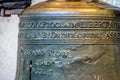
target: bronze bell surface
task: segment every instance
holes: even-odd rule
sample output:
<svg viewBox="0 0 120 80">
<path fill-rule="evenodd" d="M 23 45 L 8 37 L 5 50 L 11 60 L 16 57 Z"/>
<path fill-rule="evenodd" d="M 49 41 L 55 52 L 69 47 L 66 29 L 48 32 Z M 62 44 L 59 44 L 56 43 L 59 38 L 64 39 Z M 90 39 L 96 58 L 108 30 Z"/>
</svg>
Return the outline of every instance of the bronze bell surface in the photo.
<svg viewBox="0 0 120 80">
<path fill-rule="evenodd" d="M 56 0 L 58 1 L 46 1 L 32 6 L 24 10 L 20 18 L 19 31 L 19 41 L 18 52 L 17 69 L 16 80 L 120 80 L 120 9 L 103 2 L 92 0 L 64 0 L 66 1 L 60 0 Z"/>
</svg>

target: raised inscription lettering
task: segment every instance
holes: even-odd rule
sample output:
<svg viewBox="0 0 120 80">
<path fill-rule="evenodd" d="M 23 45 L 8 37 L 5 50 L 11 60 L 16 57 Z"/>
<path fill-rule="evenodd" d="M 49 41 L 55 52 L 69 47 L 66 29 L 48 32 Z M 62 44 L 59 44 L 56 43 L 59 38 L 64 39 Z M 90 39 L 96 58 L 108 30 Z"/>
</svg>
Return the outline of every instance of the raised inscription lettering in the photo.
<svg viewBox="0 0 120 80">
<path fill-rule="evenodd" d="M 38 60 L 40 59 L 36 60 L 37 61 L 33 64 L 36 66 L 50 66 L 56 63 L 55 62 L 54 60 Z"/>
<path fill-rule="evenodd" d="M 25 49 L 21 47 L 19 51 L 20 51 L 20 53 L 25 60 L 27 59 L 27 62 L 28 64 L 30 59 L 32 62 L 32 74 L 37 75 L 48 75 L 53 74 L 54 70 L 53 71 L 53 67 L 50 67 L 56 65 L 56 66 L 60 66 L 58 65 L 62 63 L 60 62 L 65 59 L 69 56 L 70 52 L 70 50 L 61 50 L 63 49 L 59 50 L 55 50 L 51 49 L 46 50 L 36 49 L 35 50 L 31 49 Z M 43 68 L 46 67 L 47 67 L 47 69 Z"/>
<path fill-rule="evenodd" d="M 38 21 L 34 22 L 35 21 L 31 22 L 21 22 L 19 25 L 20 28 L 25 28 L 29 29 L 33 28 L 31 29 L 40 28 L 120 28 L 120 22 L 118 21 L 114 21 L 114 22 L 111 20 L 78 20 L 64 21 L 54 20 L 56 21 L 52 20 L 54 21 L 51 20 L 47 21 L 41 20 L 43 21 L 36 22 Z"/>
<path fill-rule="evenodd" d="M 37 31 L 28 31 L 24 32 L 24 31 L 19 34 L 19 38 L 20 40 L 29 39 L 37 40 L 40 39 L 98 39 L 96 38 L 101 39 L 120 39 L 120 32 L 116 31 L 98 31 L 100 30 L 96 31 L 73 31 L 75 32 L 71 31 L 49 31 L 45 32 L 43 31 L 39 31 L 35 30 Z"/>
<path fill-rule="evenodd" d="M 25 56 L 27 55 L 38 56 L 42 57 L 47 56 L 56 57 L 60 57 L 60 56 L 64 58 L 66 58 L 70 52 L 68 51 L 70 50 L 60 50 L 58 51 L 50 49 L 48 50 L 42 50 L 38 49 L 34 50 L 30 49 L 25 49 L 21 48 L 20 51 L 21 54 Z"/>
<path fill-rule="evenodd" d="M 48 75 L 53 73 L 53 69 L 37 69 L 33 68 L 32 71 L 33 69 L 32 73 L 36 75 Z"/>
</svg>

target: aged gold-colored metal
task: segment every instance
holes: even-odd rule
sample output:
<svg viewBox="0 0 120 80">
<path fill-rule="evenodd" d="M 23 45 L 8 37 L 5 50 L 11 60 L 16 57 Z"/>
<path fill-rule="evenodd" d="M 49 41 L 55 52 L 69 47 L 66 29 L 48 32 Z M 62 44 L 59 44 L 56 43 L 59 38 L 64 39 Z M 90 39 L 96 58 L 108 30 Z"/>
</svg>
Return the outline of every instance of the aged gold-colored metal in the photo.
<svg viewBox="0 0 120 80">
<path fill-rule="evenodd" d="M 37 4 L 28 8 L 24 10 L 22 16 L 20 17 L 19 32 L 19 40 L 17 70 L 16 80 L 120 80 L 120 67 L 119 69 L 120 63 L 120 12 L 119 8 L 109 5 L 109 4 L 97 1 L 86 0 L 82 0 L 80 1 L 76 0 L 72 1 L 72 0 L 63 1 L 59 0 L 60 1 L 48 1 Z"/>
</svg>

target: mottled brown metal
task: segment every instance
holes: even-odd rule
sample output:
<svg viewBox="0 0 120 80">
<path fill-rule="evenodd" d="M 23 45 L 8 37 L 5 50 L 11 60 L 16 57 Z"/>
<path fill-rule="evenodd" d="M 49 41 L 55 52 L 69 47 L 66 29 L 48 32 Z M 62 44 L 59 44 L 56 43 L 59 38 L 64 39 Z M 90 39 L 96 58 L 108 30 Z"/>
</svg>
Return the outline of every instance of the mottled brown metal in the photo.
<svg viewBox="0 0 120 80">
<path fill-rule="evenodd" d="M 102 2 L 91 1 L 87 0 L 87 1 L 74 2 L 70 1 L 49 1 L 43 2 L 25 9 L 21 17 L 20 16 L 19 33 L 19 39 L 18 56 L 18 60 L 17 65 L 18 63 L 16 80 L 120 80 L 120 67 L 119 69 L 120 63 L 120 13 L 119 8 L 110 5 Z"/>
</svg>

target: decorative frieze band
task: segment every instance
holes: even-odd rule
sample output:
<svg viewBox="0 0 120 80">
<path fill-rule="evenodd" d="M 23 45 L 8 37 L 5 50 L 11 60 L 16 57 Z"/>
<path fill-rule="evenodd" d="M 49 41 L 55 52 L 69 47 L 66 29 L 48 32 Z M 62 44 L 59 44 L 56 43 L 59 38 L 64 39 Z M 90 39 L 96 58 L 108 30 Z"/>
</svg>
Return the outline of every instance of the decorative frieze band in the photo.
<svg viewBox="0 0 120 80">
<path fill-rule="evenodd" d="M 116 39 L 120 39 L 120 32 L 118 31 L 98 31 L 100 30 L 93 31 L 95 30 L 90 31 L 86 30 L 87 31 L 79 31 L 81 30 L 72 31 L 74 30 L 70 31 L 67 30 L 63 31 L 53 30 L 49 31 L 51 30 L 46 31 L 42 30 L 29 30 L 25 31 L 21 31 L 19 34 L 19 39 L 22 40 L 33 40 L 48 39 L 114 39 L 112 40 Z"/>
<path fill-rule="evenodd" d="M 102 29 L 103 27 L 105 29 L 114 28 L 112 29 L 116 28 L 120 28 L 120 21 L 105 20 L 39 20 L 41 21 L 38 21 L 34 22 L 36 21 L 21 22 L 19 25 L 20 28 L 28 29 L 43 28 L 61 28 L 59 29 L 64 28 L 62 29 L 69 28 L 82 28 L 80 29 L 84 28 L 87 29 L 94 28 L 98 28 Z"/>
<path fill-rule="evenodd" d="M 87 18 L 82 18 L 78 19 L 78 18 L 71 19 L 67 18 L 63 18 L 63 20 L 59 19 L 56 16 L 56 19 L 48 19 L 45 17 L 47 19 L 38 19 L 32 20 L 34 19 L 28 20 L 27 19 L 21 22 L 20 21 L 19 28 L 20 28 L 19 35 L 19 40 L 25 42 L 23 41 L 30 40 L 28 41 L 32 40 L 29 43 L 33 42 L 37 44 L 39 41 L 40 45 L 42 43 L 46 43 L 44 40 L 48 40 L 47 43 L 50 43 L 51 43 L 50 40 L 54 41 L 55 44 L 56 42 L 56 40 L 62 40 L 64 42 L 63 40 L 68 40 L 73 42 L 73 40 L 77 40 L 77 43 L 81 44 L 83 43 L 82 41 L 84 40 L 84 44 L 92 44 L 96 42 L 96 41 L 100 43 L 99 44 L 106 44 L 110 43 L 114 41 L 114 43 L 119 43 L 120 39 L 120 30 L 119 32 L 120 26 L 120 19 L 112 19 L 103 18 L 99 19 L 95 18 L 91 18 L 85 19 Z M 57 41 L 57 43 L 60 43 L 62 41 Z M 25 43 L 27 43 L 26 41 Z"/>
</svg>

